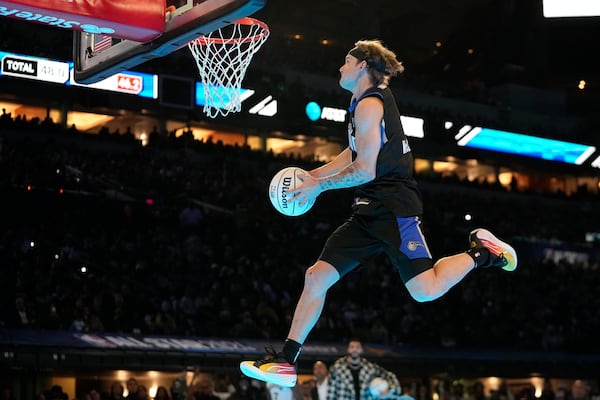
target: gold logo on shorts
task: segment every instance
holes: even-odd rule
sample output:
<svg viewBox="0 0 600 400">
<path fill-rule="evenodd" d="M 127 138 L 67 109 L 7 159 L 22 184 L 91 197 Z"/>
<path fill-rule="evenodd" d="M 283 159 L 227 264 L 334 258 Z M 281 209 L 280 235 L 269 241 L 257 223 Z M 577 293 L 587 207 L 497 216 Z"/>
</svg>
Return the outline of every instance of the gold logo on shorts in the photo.
<svg viewBox="0 0 600 400">
<path fill-rule="evenodd" d="M 407 244 L 407 246 L 408 250 L 413 251 L 417 250 L 418 246 L 419 246 L 423 245 L 419 242 L 417 241 L 409 241 Z"/>
</svg>

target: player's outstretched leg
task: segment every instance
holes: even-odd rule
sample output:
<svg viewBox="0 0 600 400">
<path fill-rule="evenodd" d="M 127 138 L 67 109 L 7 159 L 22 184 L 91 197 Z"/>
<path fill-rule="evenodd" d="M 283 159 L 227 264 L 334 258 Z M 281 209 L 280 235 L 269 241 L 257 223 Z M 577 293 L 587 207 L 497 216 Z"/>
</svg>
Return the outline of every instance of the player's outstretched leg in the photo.
<svg viewBox="0 0 600 400">
<path fill-rule="evenodd" d="M 295 365 L 288 362 L 283 353 L 276 353 L 274 349 L 267 348 L 265 358 L 257 361 L 243 361 L 240 365 L 241 371 L 247 376 L 259 380 L 272 383 L 280 386 L 293 387 L 296 385 L 297 377 L 297 373 Z"/>
<path fill-rule="evenodd" d="M 479 228 L 472 231 L 469 236 L 469 240 L 471 245 L 470 253 L 475 255 L 477 266 L 485 268 L 490 267 L 499 267 L 507 271 L 514 271 L 517 266 L 517 254 L 513 247 L 497 238 L 489 231 L 485 229 Z M 486 261 L 485 257 L 478 257 L 476 254 L 479 249 L 487 249 L 489 256 Z"/>
<path fill-rule="evenodd" d="M 332 286 L 340 279 L 340 274 L 334 266 L 323 260 L 319 260 L 306 271 L 304 287 L 294 313 L 288 337 L 285 341 L 281 352 L 277 352 L 272 348 L 267 350 L 266 356 L 258 361 L 243 361 L 240 365 L 241 372 L 252 378 L 272 383 L 281 386 L 294 387 L 297 381 L 296 362 L 301 352 L 301 348 L 309 333 L 317 322 L 323 309 L 327 291 Z"/>
</svg>

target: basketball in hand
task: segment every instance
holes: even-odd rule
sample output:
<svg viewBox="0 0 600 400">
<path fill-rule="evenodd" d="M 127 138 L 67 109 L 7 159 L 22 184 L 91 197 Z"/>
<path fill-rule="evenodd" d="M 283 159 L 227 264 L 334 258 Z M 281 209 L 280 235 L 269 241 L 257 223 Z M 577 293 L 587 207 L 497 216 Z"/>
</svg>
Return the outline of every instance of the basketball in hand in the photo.
<svg viewBox="0 0 600 400">
<path fill-rule="evenodd" d="M 282 214 L 288 216 L 298 216 L 304 214 L 314 205 L 314 200 L 308 202 L 301 206 L 296 202 L 290 202 L 289 199 L 288 192 L 296 187 L 296 186 L 301 184 L 300 176 L 309 174 L 306 171 L 298 167 L 286 167 L 275 174 L 269 186 L 269 198 L 274 208 Z"/>
</svg>

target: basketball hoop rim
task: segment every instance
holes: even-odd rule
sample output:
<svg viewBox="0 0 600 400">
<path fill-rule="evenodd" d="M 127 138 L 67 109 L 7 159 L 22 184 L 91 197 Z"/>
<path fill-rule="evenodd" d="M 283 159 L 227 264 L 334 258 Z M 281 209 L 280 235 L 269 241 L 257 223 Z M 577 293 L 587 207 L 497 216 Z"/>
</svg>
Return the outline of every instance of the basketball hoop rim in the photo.
<svg viewBox="0 0 600 400">
<path fill-rule="evenodd" d="M 257 19 L 249 17 L 244 17 L 232 23 L 232 25 L 246 25 L 250 26 L 255 25 L 260 26 L 261 30 L 258 34 L 252 36 L 226 39 L 215 37 L 201 36 L 191 41 L 190 44 L 194 44 L 202 46 L 213 44 L 225 45 L 247 43 L 258 41 L 269 35 L 269 28 L 267 24 Z"/>
</svg>

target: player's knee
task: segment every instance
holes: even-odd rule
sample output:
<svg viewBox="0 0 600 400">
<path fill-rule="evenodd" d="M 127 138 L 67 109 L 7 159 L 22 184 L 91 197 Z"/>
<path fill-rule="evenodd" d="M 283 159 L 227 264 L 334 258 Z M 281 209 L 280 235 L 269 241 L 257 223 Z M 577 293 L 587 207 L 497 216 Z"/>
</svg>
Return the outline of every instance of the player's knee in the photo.
<svg viewBox="0 0 600 400">
<path fill-rule="evenodd" d="M 428 302 L 437 299 L 440 295 L 439 291 L 431 285 L 424 285 L 409 281 L 406 286 L 412 298 L 418 302 Z"/>
<path fill-rule="evenodd" d="M 323 274 L 317 269 L 313 266 L 308 269 L 305 274 L 305 284 L 304 282 L 305 289 L 316 293 L 325 291 L 328 289 L 326 286 L 322 276 Z"/>
<path fill-rule="evenodd" d="M 318 264 L 316 264 L 309 268 L 308 268 L 305 274 L 305 281 L 304 285 L 305 289 L 315 294 L 321 295 L 325 293 L 336 281 L 335 277 L 329 271 Z"/>
</svg>

